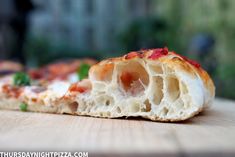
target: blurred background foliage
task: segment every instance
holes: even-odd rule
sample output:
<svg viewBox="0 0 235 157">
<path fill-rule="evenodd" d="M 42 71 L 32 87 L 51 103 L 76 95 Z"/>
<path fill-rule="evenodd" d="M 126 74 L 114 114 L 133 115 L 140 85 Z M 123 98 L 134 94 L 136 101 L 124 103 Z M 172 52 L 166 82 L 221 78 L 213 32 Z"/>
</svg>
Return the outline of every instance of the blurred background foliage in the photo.
<svg viewBox="0 0 235 157">
<path fill-rule="evenodd" d="M 22 0 L 19 6 L 19 0 L 1 0 L 0 13 L 0 57 L 4 59 L 16 59 L 25 63 L 26 65 L 36 67 L 63 58 L 74 58 L 91 57 L 99 60 L 104 58 L 122 55 L 127 52 L 140 49 L 149 48 L 162 47 L 166 46 L 171 50 L 197 60 L 212 76 L 215 82 L 218 96 L 226 97 L 235 99 L 235 38 L 235 0 L 140 0 L 121 0 L 117 1 L 103 0 Z"/>
</svg>

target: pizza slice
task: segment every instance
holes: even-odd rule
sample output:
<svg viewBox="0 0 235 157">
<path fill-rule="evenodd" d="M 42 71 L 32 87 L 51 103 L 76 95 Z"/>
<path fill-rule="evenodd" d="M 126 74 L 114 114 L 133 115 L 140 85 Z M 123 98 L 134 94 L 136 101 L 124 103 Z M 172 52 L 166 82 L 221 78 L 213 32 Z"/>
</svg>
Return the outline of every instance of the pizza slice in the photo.
<svg viewBox="0 0 235 157">
<path fill-rule="evenodd" d="M 87 77 L 89 68 L 92 65 L 96 63 L 96 61 L 92 59 L 76 59 L 72 60 L 62 61 L 50 64 L 38 69 L 31 69 L 26 72 L 19 72 L 7 75 L 1 78 L 0 79 L 0 108 L 5 109 L 9 109 L 27 111 L 43 112 L 54 113 L 68 113 L 73 114 L 72 109 L 74 105 L 61 106 L 56 103 L 67 91 L 69 87 L 71 82 L 78 81 L 79 79 L 83 79 Z"/>
<path fill-rule="evenodd" d="M 10 75 L 0 79 L 0 108 L 3 109 L 17 110 L 26 111 L 42 112 L 53 113 L 70 113 L 64 106 L 59 109 L 60 105 L 52 105 L 52 103 L 56 100 L 60 99 L 67 91 L 70 85 L 71 84 L 66 81 L 55 81 L 46 86 L 44 85 L 34 85 L 28 82 L 27 81 L 28 75 L 24 73 L 18 73 L 14 75 Z M 20 84 L 16 84 L 15 80 L 16 78 L 14 77 L 19 77 L 18 79 Z"/>
<path fill-rule="evenodd" d="M 56 80 L 61 80 L 65 81 L 74 82 L 81 80 L 86 77 L 87 77 L 87 72 L 90 66 L 91 66 L 98 62 L 92 59 L 86 58 L 85 59 L 81 59 L 65 60 L 61 60 L 54 63 L 49 64 L 38 69 L 29 69 L 28 72 L 31 78 L 35 80 L 38 80 L 42 82 L 50 82 Z M 85 73 L 83 72 L 85 69 Z"/>
<path fill-rule="evenodd" d="M 0 60 L 0 77 L 5 75 L 15 73 L 15 72 L 22 71 L 24 68 L 25 67 L 21 64 L 17 62 L 5 60 Z"/>
<path fill-rule="evenodd" d="M 104 60 L 97 64 L 92 66 L 89 72 L 89 78 L 73 84 L 66 81 L 59 81 L 51 82 L 46 88 L 42 86 L 10 86 L 10 91 L 8 85 L 11 78 L 5 79 L 0 87 L 1 99 L 0 108 L 16 109 L 20 106 L 21 110 L 25 108 L 30 111 L 57 113 L 63 113 L 111 118 L 122 117 L 141 117 L 156 121 L 179 121 L 187 119 L 197 114 L 212 103 L 215 93 L 215 88 L 213 82 L 208 74 L 201 68 L 199 64 L 194 61 L 188 59 L 173 52 L 169 52 L 167 48 L 143 50 L 136 52 L 131 52 L 121 57 Z"/>
<path fill-rule="evenodd" d="M 75 114 L 82 115 L 111 118 L 120 117 L 141 117 L 156 121 L 179 121 L 187 119 L 194 116 L 207 107 L 211 105 L 215 94 L 215 88 L 213 82 L 207 72 L 202 69 L 199 64 L 185 57 L 179 55 L 174 52 L 169 52 L 167 48 L 162 48 L 158 49 L 143 50 L 136 52 L 131 52 L 121 57 L 104 60 L 90 68 L 88 80 L 71 85 L 68 91 L 59 104 L 74 104 L 78 105 Z"/>
</svg>

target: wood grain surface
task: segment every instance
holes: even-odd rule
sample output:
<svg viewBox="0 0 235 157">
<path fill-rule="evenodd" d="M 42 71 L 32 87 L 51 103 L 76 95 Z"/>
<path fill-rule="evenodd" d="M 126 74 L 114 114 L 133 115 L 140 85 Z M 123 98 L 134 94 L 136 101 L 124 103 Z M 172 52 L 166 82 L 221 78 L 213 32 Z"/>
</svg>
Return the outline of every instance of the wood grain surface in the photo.
<svg viewBox="0 0 235 157">
<path fill-rule="evenodd" d="M 165 156 L 235 156 L 235 102 L 223 99 L 216 99 L 212 107 L 208 110 L 189 120 L 179 123 L 164 123 L 154 122 L 136 118 L 134 119 L 107 119 L 87 117 L 77 116 L 48 114 L 11 111 L 0 111 L 0 151 L 88 151 L 89 156 L 156 156 L 156 155 Z"/>
</svg>

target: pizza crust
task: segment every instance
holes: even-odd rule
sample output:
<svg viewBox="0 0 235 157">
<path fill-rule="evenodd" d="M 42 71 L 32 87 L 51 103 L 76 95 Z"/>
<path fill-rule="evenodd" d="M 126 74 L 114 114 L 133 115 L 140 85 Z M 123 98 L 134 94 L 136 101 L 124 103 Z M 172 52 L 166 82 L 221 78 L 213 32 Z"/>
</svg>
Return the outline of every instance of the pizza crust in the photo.
<svg viewBox="0 0 235 157">
<path fill-rule="evenodd" d="M 75 99 L 78 105 L 77 112 L 78 115 L 86 115 L 98 117 L 114 118 L 119 117 L 141 117 L 157 121 L 179 121 L 187 119 L 197 114 L 205 108 L 211 105 L 215 94 L 215 88 L 211 79 L 207 73 L 201 68 L 191 63 L 184 58 L 172 52 L 167 53 L 167 54 L 156 59 L 149 58 L 154 52 L 154 50 L 147 50 L 141 53 L 141 58 L 137 52 L 136 56 L 127 59 L 126 56 L 105 60 L 93 66 L 90 70 L 89 77 L 92 87 L 90 91 L 85 93 L 79 93 Z"/>
<path fill-rule="evenodd" d="M 89 72 L 89 79 L 85 79 L 81 81 L 71 85 L 67 82 L 55 82 L 46 87 L 46 89 L 39 92 L 33 92 L 35 88 L 42 88 L 40 87 L 23 87 L 21 95 L 17 98 L 11 97 L 4 92 L 0 91 L 0 108 L 5 109 L 11 109 L 18 110 L 21 102 L 28 103 L 28 111 L 55 113 L 62 113 L 91 116 L 96 117 L 114 118 L 121 117 L 141 117 L 155 121 L 165 121 L 170 122 L 186 120 L 192 117 L 211 105 L 214 99 L 215 93 L 215 88 L 213 82 L 208 74 L 196 63 L 173 52 L 169 52 L 165 49 L 157 49 L 143 50 L 140 52 L 132 52 L 121 57 L 104 60 L 97 64 L 92 66 Z M 0 82 L 1 90 L 3 85 L 10 82 L 3 78 Z"/>
</svg>

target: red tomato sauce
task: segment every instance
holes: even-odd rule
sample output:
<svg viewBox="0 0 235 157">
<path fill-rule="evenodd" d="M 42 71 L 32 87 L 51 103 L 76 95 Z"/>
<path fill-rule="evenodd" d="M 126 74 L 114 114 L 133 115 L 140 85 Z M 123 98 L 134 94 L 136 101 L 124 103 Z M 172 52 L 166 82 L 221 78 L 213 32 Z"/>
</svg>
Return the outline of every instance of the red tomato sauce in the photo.
<svg viewBox="0 0 235 157">
<path fill-rule="evenodd" d="M 168 54 L 168 48 L 164 47 L 166 48 L 158 48 L 153 50 L 153 53 L 147 58 L 155 60 Z"/>
<path fill-rule="evenodd" d="M 69 91 L 72 92 L 76 92 L 83 93 L 87 91 L 87 88 L 82 86 L 80 86 L 76 83 L 72 84 L 69 88 Z"/>
<path fill-rule="evenodd" d="M 174 53 L 174 54 L 179 56 L 192 65 L 197 68 L 200 68 L 201 66 L 199 63 L 186 57 L 179 54 Z"/>
<path fill-rule="evenodd" d="M 22 93 L 22 89 L 18 87 L 15 87 L 11 85 L 6 84 L 6 86 L 5 84 L 2 88 L 3 92 L 12 97 L 18 98 L 21 94 Z"/>
<path fill-rule="evenodd" d="M 141 53 L 135 52 L 132 52 L 128 53 L 125 57 L 125 59 L 131 59 L 136 57 L 143 58 L 143 54 Z"/>
</svg>

